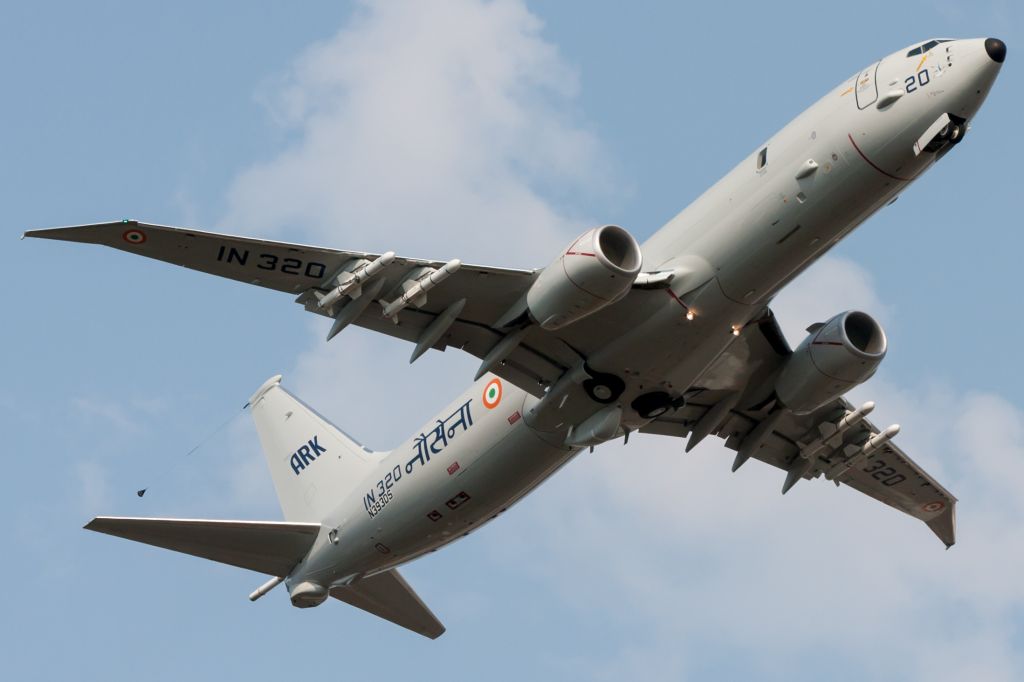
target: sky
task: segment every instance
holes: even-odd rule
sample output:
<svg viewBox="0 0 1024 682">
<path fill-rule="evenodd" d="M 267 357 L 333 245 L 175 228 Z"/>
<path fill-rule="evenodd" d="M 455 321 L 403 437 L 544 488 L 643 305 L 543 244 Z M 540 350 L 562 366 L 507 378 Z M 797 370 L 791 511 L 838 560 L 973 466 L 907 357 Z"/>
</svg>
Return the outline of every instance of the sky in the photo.
<svg viewBox="0 0 1024 682">
<path fill-rule="evenodd" d="M 5 679 L 274 679 L 289 678 L 546 679 L 1024 679 L 1024 374 L 1018 350 L 1024 329 L 1015 295 L 1024 240 L 1020 203 L 1022 81 L 1015 51 L 1024 43 L 1022 7 L 1012 2 L 706 3 L 519 2 L 303 2 L 109 2 L 0 4 L 0 200 L 8 257 L 0 276 L 4 324 L 0 424 L 8 443 L 0 490 L 1 540 L 0 673 Z M 949 551 L 920 523 L 852 492 L 814 480 L 780 496 L 783 473 L 758 463 L 729 474 L 732 454 L 710 439 L 685 456 L 682 442 L 650 436 L 610 443 L 580 457 L 484 530 L 402 570 L 449 630 L 432 642 L 337 602 L 298 611 L 279 589 L 253 605 L 245 597 L 265 579 L 257 574 L 81 530 L 98 514 L 256 519 L 281 518 L 253 426 L 240 406 L 267 377 L 282 372 L 286 386 L 375 450 L 394 447 L 470 381 L 477 362 L 456 352 L 429 353 L 410 367 L 408 344 L 352 328 L 325 344 L 329 321 L 307 315 L 286 296 L 90 246 L 18 239 L 26 229 L 123 218 L 354 249 L 516 267 L 542 267 L 583 227 L 615 222 L 643 240 L 817 98 L 877 58 L 928 37 L 989 37 L 1007 41 L 1008 62 L 963 144 L 782 293 L 773 307 L 794 346 L 807 325 L 856 306 L 878 317 L 889 335 L 890 351 L 878 374 L 851 397 L 877 400 L 876 423 L 901 423 L 900 445 L 958 497 L 959 543 Z"/>
</svg>

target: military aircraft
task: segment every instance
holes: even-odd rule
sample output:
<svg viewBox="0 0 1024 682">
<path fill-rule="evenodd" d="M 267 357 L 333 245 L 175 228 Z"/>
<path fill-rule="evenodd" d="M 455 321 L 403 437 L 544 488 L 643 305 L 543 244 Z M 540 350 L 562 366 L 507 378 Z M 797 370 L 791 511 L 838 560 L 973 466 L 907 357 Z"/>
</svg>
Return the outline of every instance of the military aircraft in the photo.
<svg viewBox="0 0 1024 682">
<path fill-rule="evenodd" d="M 103 245 L 291 294 L 307 311 L 333 319 L 328 340 L 351 323 L 414 343 L 411 362 L 430 349 L 459 348 L 482 359 L 473 384 L 405 442 L 388 453 L 367 449 L 282 388 L 280 375 L 265 381 L 249 402 L 285 519 L 281 522 L 97 517 L 86 528 L 261 572 L 272 578 L 250 595 L 253 601 L 284 581 L 294 606 L 313 607 L 333 597 L 428 637 L 437 638 L 445 629 L 395 568 L 469 533 L 500 514 L 587 447 L 639 432 L 686 438 L 686 451 L 713 434 L 735 452 L 734 471 L 753 458 L 784 470 L 783 494 L 799 481 L 822 478 L 854 489 L 923 521 L 949 547 L 955 542 L 955 498 L 892 442 L 900 427 L 877 428 L 866 417 L 875 405 L 852 406 L 842 395 L 872 376 L 887 352 L 882 326 L 863 311 L 847 311 L 808 327 L 806 338 L 792 350 L 769 307 L 781 288 L 959 144 L 997 77 L 1007 50 L 1002 40 L 927 40 L 892 54 L 852 75 L 762 145 L 642 245 L 622 227 L 607 225 L 585 231 L 541 270 L 514 270 L 282 243 L 127 221 L 31 231 L 26 236 Z"/>
</svg>

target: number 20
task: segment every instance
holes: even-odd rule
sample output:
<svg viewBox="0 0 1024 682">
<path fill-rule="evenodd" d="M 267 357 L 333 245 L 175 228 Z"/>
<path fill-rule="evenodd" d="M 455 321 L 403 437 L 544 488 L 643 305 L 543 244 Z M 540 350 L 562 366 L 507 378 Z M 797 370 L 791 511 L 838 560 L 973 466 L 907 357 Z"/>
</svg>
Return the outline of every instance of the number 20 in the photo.
<svg viewBox="0 0 1024 682">
<path fill-rule="evenodd" d="M 930 75 L 927 69 L 924 69 L 917 74 L 916 78 L 912 76 L 905 78 L 905 89 L 908 94 L 916 90 L 919 86 L 923 87 L 930 82 Z"/>
</svg>

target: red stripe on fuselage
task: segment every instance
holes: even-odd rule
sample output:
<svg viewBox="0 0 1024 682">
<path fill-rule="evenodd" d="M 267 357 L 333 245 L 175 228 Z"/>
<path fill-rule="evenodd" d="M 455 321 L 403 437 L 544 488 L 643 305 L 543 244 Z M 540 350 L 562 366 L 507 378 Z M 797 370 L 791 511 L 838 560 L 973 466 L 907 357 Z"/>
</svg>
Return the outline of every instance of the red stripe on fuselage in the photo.
<svg viewBox="0 0 1024 682">
<path fill-rule="evenodd" d="M 897 176 L 887 172 L 875 164 L 866 156 L 853 139 L 852 134 L 848 134 L 848 138 L 854 148 L 865 162 L 869 164 L 874 169 L 885 176 L 898 181 L 905 182 L 910 182 L 910 179 Z"/>
</svg>

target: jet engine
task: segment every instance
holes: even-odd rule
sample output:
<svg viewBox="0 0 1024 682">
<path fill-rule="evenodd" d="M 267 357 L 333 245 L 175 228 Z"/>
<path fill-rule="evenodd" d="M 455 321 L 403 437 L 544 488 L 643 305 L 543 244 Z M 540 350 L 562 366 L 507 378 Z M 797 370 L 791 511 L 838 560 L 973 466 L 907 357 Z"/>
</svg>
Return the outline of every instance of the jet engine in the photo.
<svg viewBox="0 0 1024 682">
<path fill-rule="evenodd" d="M 809 328 L 810 334 L 789 357 L 776 380 L 775 391 L 782 404 L 797 414 L 807 414 L 835 399 L 872 376 L 886 354 L 887 340 L 883 329 L 872 317 L 860 311 L 848 311 Z"/>
<path fill-rule="evenodd" d="M 545 330 L 560 329 L 615 302 L 627 294 L 642 268 L 642 255 L 638 243 L 625 229 L 613 225 L 606 225 L 588 231 L 572 242 L 566 250 L 540 274 L 527 293 L 527 306 L 530 316 Z"/>
</svg>

